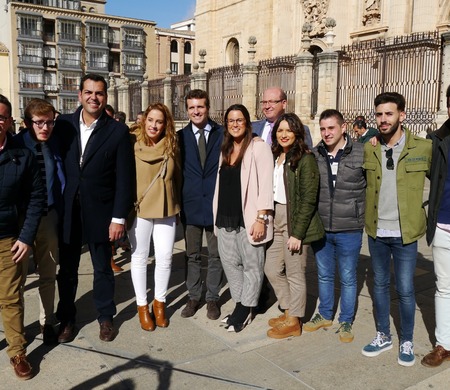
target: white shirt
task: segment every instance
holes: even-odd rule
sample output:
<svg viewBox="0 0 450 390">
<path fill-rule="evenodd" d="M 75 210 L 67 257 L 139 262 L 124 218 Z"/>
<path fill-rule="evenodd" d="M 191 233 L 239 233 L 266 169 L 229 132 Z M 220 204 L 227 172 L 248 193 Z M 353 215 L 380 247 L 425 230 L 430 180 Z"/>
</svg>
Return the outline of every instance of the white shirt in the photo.
<svg viewBox="0 0 450 390">
<path fill-rule="evenodd" d="M 261 138 L 265 141 L 267 141 L 267 138 L 269 134 L 272 129 L 270 122 L 269 122 L 266 120 L 264 128 L 262 134 L 261 133 Z"/>
<path fill-rule="evenodd" d="M 274 187 L 274 201 L 281 204 L 286 204 L 287 200 L 286 199 L 286 193 L 284 181 L 284 163 L 279 165 L 278 164 L 279 156 L 276 160 L 274 170 L 274 181 L 273 179 Z"/>
<path fill-rule="evenodd" d="M 208 142 L 209 134 L 212 128 L 212 127 L 208 122 L 204 128 L 204 132 L 206 144 Z M 196 138 L 198 145 L 199 137 L 200 137 L 199 128 L 195 125 L 192 123 L 191 122 L 192 128 L 192 130 Z"/>
</svg>

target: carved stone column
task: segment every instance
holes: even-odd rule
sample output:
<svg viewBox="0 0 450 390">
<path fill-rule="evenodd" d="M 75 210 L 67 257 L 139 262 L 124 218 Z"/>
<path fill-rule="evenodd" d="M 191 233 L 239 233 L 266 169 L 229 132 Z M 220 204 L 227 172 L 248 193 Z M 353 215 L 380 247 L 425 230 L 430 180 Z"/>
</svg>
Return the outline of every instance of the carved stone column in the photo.
<svg viewBox="0 0 450 390">
<path fill-rule="evenodd" d="M 207 54 L 205 49 L 200 49 L 199 52 L 200 60 L 198 61 L 199 65 L 199 69 L 196 78 L 196 88 L 201 89 L 205 91 L 207 91 L 207 75 L 204 69 L 205 67 L 206 60 L 204 59 L 206 55 Z"/>
<path fill-rule="evenodd" d="M 319 72 L 318 103 L 318 112 L 319 114 L 324 110 L 330 108 L 336 109 L 337 97 L 337 86 L 338 64 L 338 52 L 326 51 L 317 55 L 319 60 Z"/>
<path fill-rule="evenodd" d="M 305 23 L 302 28 L 302 33 L 303 33 L 301 50 L 300 51 L 296 58 L 295 89 L 295 103 L 294 112 L 299 116 L 303 123 L 307 124 L 310 120 L 311 112 L 312 76 L 313 66 L 313 55 L 309 51 L 311 43 L 311 39 L 308 34 L 312 31 L 312 27 L 309 23 Z"/>
<path fill-rule="evenodd" d="M 168 68 L 166 72 L 167 76 L 163 81 L 164 87 L 164 103 L 169 109 L 171 113 L 172 111 L 172 85 L 171 70 L 169 69 Z"/>
<path fill-rule="evenodd" d="M 122 95 L 119 98 L 119 106 L 116 108 L 120 111 L 124 111 L 127 116 L 127 118 L 130 118 L 131 111 L 129 95 L 129 79 L 125 77 L 121 86 L 118 88 L 119 92 L 119 96 Z"/>
<path fill-rule="evenodd" d="M 145 111 L 149 104 L 149 86 L 148 75 L 146 74 L 144 74 L 143 78 L 145 79 L 144 80 L 141 84 L 141 109 Z"/>
<path fill-rule="evenodd" d="M 242 89 L 243 93 L 243 104 L 248 110 L 250 114 L 252 120 L 257 119 L 257 104 L 255 96 L 255 91 L 257 91 L 257 77 L 258 73 L 257 64 L 255 61 L 255 57 L 256 51 L 255 47 L 257 40 L 255 36 L 250 36 L 248 40 L 249 45 L 248 54 L 249 62 L 244 66 L 243 71 Z"/>
<path fill-rule="evenodd" d="M 107 90 L 108 98 L 108 104 L 109 104 L 114 108 L 115 108 L 117 103 L 116 100 L 116 92 L 115 94 L 116 86 L 115 81 L 114 74 L 115 73 L 111 72 L 109 74 L 109 86 Z"/>
</svg>

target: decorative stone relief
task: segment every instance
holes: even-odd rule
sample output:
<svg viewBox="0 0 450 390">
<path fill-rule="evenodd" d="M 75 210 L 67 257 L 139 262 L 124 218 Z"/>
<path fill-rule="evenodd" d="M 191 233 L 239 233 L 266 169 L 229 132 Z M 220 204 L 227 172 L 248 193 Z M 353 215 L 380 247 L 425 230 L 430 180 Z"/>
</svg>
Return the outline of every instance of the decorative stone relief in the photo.
<svg viewBox="0 0 450 390">
<path fill-rule="evenodd" d="M 363 15 L 363 19 L 362 21 L 364 26 L 373 26 L 377 24 L 381 21 L 381 0 L 365 0 L 365 3 Z"/>
<path fill-rule="evenodd" d="M 325 21 L 328 9 L 329 4 L 329 0 L 302 0 L 303 7 L 305 18 L 305 22 L 310 24 L 312 26 L 312 30 L 309 34 L 311 37 L 316 36 L 323 36 L 326 31 Z"/>
</svg>

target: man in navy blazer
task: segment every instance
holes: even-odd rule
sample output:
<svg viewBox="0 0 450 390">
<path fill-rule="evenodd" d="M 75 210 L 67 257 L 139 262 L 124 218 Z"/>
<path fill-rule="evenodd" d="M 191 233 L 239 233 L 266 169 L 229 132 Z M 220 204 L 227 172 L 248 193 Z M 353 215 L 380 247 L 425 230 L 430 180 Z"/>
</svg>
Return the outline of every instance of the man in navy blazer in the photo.
<svg viewBox="0 0 450 390">
<path fill-rule="evenodd" d="M 280 116 L 285 113 L 287 105 L 287 94 L 280 88 L 276 87 L 272 87 L 265 90 L 263 94 L 263 100 L 261 101 L 262 109 L 266 119 L 252 122 L 252 131 L 267 142 L 271 135 L 272 127 Z M 305 141 L 309 148 L 313 149 L 313 144 L 309 128 L 304 124 L 305 134 Z"/>
<path fill-rule="evenodd" d="M 62 227 L 62 242 L 60 250 L 60 268 L 57 279 L 60 299 L 56 314 L 61 323 L 58 340 L 60 343 L 71 342 L 75 336 L 75 319 L 76 313 L 75 300 L 78 281 L 78 271 L 82 244 L 88 244 L 94 271 L 93 296 L 100 326 L 100 340 L 105 341 L 112 341 L 117 334 L 113 326 L 113 316 L 117 313 L 114 301 L 114 277 L 110 261 L 112 254 L 111 242 L 121 238 L 125 231 L 125 220 L 132 207 L 135 196 L 135 166 L 132 146 L 127 126 L 108 116 L 104 109 L 107 103 L 107 85 L 104 77 L 93 74 L 86 74 L 81 80 L 78 97 L 81 105 L 73 114 L 62 115 L 57 118 L 55 130 L 61 140 L 61 146 L 66 177 L 66 184 L 64 194 L 64 215 Z"/>
<path fill-rule="evenodd" d="M 208 251 L 208 266 L 206 280 L 206 286 L 207 318 L 214 320 L 220 318 L 220 309 L 217 303 L 222 282 L 223 272 L 218 251 L 217 239 L 213 231 L 214 224 L 212 206 L 223 134 L 223 128 L 208 117 L 210 104 L 208 94 L 204 91 L 196 89 L 189 92 L 185 98 L 186 109 L 190 120 L 189 124 L 178 132 L 183 168 L 182 207 L 181 217 L 185 230 L 187 269 L 186 285 L 189 293 L 189 300 L 186 306 L 182 311 L 181 316 L 185 318 L 193 316 L 199 307 L 202 292 L 201 267 L 202 238 L 204 230 L 206 236 Z M 204 135 L 206 146 L 206 150 L 203 163 L 199 147 Z"/>
</svg>

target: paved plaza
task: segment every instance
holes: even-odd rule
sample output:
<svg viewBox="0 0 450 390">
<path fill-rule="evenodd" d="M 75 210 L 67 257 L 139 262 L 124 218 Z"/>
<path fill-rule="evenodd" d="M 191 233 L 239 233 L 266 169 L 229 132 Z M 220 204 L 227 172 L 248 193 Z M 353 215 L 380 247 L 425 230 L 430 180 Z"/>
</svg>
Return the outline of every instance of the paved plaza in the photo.
<svg viewBox="0 0 450 390">
<path fill-rule="evenodd" d="M 371 297 L 372 283 L 366 236 L 358 267 L 358 305 L 354 328 L 355 338 L 352 343 L 344 344 L 339 341 L 336 322 L 329 328 L 283 340 L 269 339 L 266 335 L 268 319 L 279 314 L 275 301 L 265 313 L 257 315 L 253 322 L 240 333 L 229 333 L 221 322 L 207 319 L 204 305 L 193 318 L 181 319 L 180 312 L 187 299 L 185 284 L 184 241 L 176 241 L 168 302 L 169 327 L 165 329 L 157 328 L 153 333 L 140 330 L 130 273 L 130 254 L 119 249 L 116 262 L 126 270 L 116 276 L 116 302 L 119 311 L 114 323 L 120 330 L 115 342 L 106 343 L 99 340 L 97 321 L 92 299 L 92 269 L 88 253 L 84 253 L 81 261 L 77 301 L 79 334 L 72 343 L 50 347 L 44 346 L 39 332 L 38 313 L 37 276 L 30 270 L 25 293 L 26 306 L 25 321 L 29 343 L 28 354 L 36 374 L 33 379 L 23 382 L 16 379 L 5 352 L 6 344 L 0 327 L 0 387 L 20 389 L 185 389 L 359 389 L 448 389 L 450 381 L 450 362 L 434 369 L 422 367 L 420 359 L 431 349 L 434 342 L 434 279 L 430 248 L 421 239 L 415 279 L 417 303 L 415 338 L 416 364 L 408 369 L 397 364 L 398 339 L 395 332 L 398 327 L 397 300 L 393 289 L 391 304 L 394 348 L 375 358 L 361 356 L 360 349 L 375 336 Z M 310 254 L 307 270 L 308 289 L 307 320 L 314 314 L 317 303 L 317 276 L 314 258 Z M 221 293 L 222 313 L 226 314 L 234 307 L 226 284 Z M 148 276 L 152 286 L 153 264 L 148 267 Z"/>
</svg>

